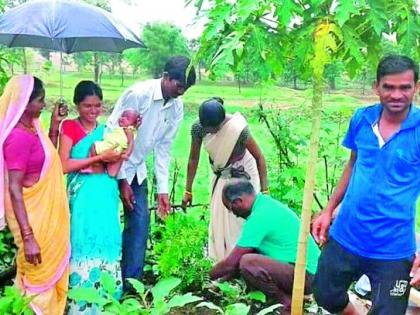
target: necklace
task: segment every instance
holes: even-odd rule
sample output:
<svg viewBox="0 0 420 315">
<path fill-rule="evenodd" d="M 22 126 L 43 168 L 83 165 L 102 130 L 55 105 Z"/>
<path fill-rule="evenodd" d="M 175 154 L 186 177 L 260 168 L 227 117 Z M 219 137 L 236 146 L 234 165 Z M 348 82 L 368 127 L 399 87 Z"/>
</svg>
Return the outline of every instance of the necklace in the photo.
<svg viewBox="0 0 420 315">
<path fill-rule="evenodd" d="M 36 133 L 36 128 L 32 125 L 28 125 L 23 122 L 24 121 L 19 121 L 20 125 L 29 131 L 33 133 Z"/>
<path fill-rule="evenodd" d="M 97 123 L 95 123 L 95 126 L 93 128 L 89 129 L 85 127 L 80 119 L 80 117 L 78 118 L 77 119 L 80 125 L 87 135 L 89 134 L 97 127 Z"/>
</svg>

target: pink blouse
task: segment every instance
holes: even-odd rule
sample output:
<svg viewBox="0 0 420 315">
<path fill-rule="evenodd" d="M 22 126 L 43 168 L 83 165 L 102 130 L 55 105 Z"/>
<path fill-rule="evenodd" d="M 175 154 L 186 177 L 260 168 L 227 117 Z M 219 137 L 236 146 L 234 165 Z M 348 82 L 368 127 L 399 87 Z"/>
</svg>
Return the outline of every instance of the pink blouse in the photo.
<svg viewBox="0 0 420 315">
<path fill-rule="evenodd" d="M 31 174 L 40 176 L 45 158 L 45 154 L 39 136 L 23 128 L 15 127 L 6 139 L 3 145 L 3 149 L 6 168 L 9 170 L 15 170 L 22 171 L 26 174 Z"/>
</svg>

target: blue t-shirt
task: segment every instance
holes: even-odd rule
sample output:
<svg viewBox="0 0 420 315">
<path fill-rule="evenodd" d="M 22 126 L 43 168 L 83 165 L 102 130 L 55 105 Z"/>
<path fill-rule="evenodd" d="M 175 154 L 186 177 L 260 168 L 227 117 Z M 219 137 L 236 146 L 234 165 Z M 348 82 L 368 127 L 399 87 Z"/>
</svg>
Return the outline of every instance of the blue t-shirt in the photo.
<svg viewBox="0 0 420 315">
<path fill-rule="evenodd" d="M 343 141 L 343 145 L 355 152 L 357 156 L 346 192 L 338 215 L 330 231 L 331 236 L 344 247 L 358 255 L 374 259 L 393 260 L 401 259 L 413 255 L 416 249 L 415 236 L 415 219 L 416 201 L 420 192 L 420 110 L 413 105 L 398 131 L 380 148 L 378 140 L 371 127 L 379 120 L 382 110 L 382 105 L 378 104 L 357 110 L 351 120 L 348 131 Z"/>
</svg>

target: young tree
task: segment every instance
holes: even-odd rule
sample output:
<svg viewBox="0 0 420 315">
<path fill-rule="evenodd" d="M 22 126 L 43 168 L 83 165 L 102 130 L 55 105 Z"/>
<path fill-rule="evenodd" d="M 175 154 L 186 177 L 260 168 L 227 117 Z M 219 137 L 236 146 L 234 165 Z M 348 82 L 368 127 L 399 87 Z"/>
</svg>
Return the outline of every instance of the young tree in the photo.
<svg viewBox="0 0 420 315">
<path fill-rule="evenodd" d="M 412 52 L 417 60 L 419 56 L 420 23 L 415 0 L 358 0 L 354 1 L 340 0 L 244 0 L 230 1 L 208 0 L 205 7 L 208 20 L 201 41 L 201 46 L 197 58 L 201 59 L 205 56 L 211 56 L 211 68 L 223 62 L 235 70 L 250 53 L 256 57 L 255 66 L 269 71 L 260 71 L 261 79 L 266 80 L 279 76 L 290 61 L 294 63 L 302 76 L 312 79 L 313 90 L 311 111 L 313 119 L 306 178 L 304 190 L 302 213 L 302 221 L 295 275 L 292 310 L 292 314 L 302 314 L 303 303 L 304 280 L 306 257 L 306 242 L 309 231 L 315 181 L 315 172 L 318 155 L 320 125 L 325 67 L 337 60 L 341 61 L 350 76 L 354 76 L 365 63 L 376 64 L 383 53 L 382 44 L 385 36 L 391 36 L 407 52 Z M 200 12 L 204 1 L 196 0 L 195 4 Z M 254 49 L 247 49 L 251 45 Z"/>
</svg>

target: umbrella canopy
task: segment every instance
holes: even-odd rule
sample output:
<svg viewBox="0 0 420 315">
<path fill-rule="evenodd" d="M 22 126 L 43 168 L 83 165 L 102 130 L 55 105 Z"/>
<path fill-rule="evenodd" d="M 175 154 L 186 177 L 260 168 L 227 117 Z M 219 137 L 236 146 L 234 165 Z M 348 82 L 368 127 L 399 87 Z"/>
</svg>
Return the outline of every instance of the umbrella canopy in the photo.
<svg viewBox="0 0 420 315">
<path fill-rule="evenodd" d="M 9 10 L 0 17 L 0 43 L 9 47 L 26 47 L 41 48 L 69 53 L 87 51 L 121 52 L 125 49 L 146 47 L 142 41 L 127 27 L 108 12 L 102 9 L 86 3 L 73 0 L 39 0 L 26 3 Z"/>
</svg>

